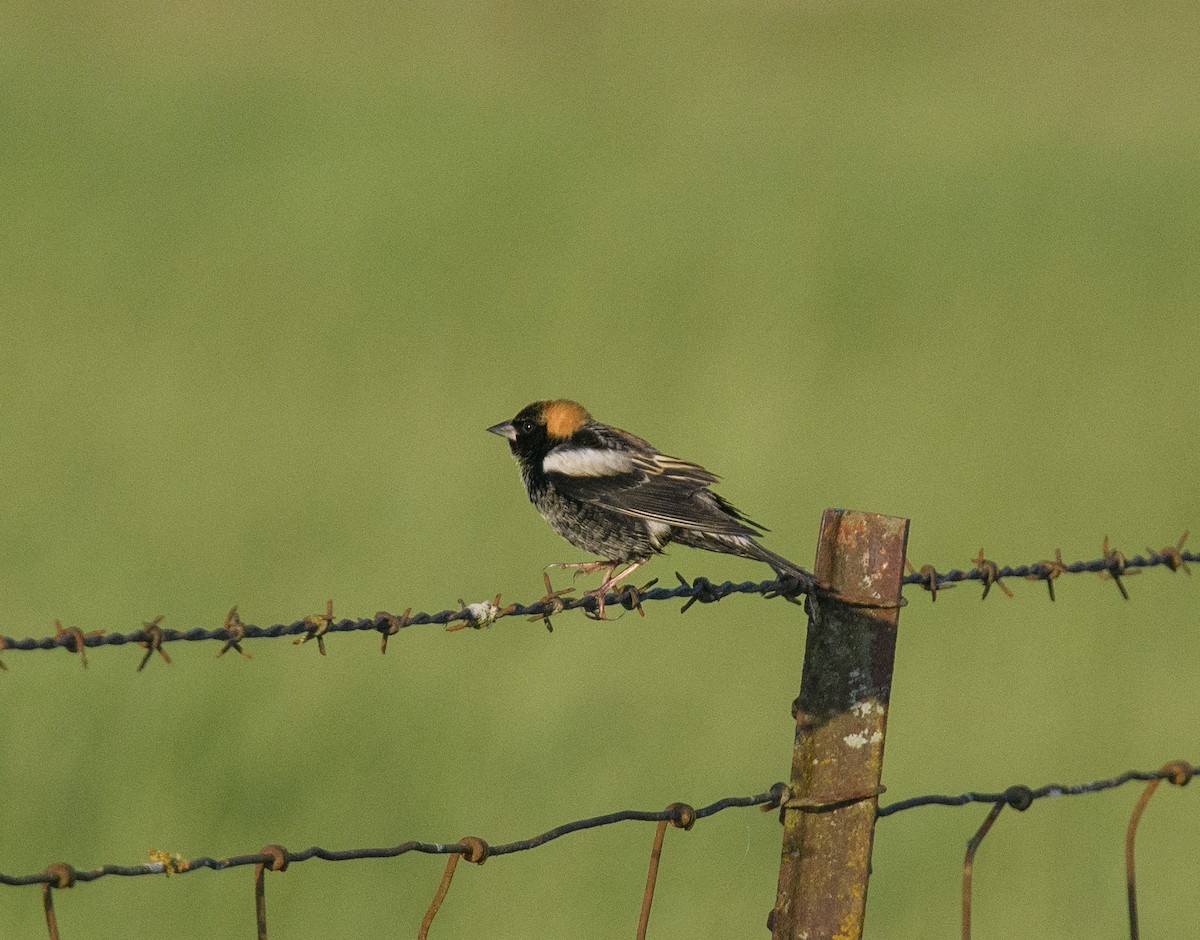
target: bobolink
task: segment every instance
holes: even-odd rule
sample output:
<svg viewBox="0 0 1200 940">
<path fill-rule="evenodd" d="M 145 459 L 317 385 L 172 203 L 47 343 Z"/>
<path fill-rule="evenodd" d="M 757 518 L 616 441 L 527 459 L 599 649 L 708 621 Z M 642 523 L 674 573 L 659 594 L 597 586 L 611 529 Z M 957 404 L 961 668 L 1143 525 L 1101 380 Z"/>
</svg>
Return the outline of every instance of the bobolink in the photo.
<svg viewBox="0 0 1200 940">
<path fill-rule="evenodd" d="M 511 419 L 487 429 L 508 439 L 531 501 L 551 527 L 573 545 L 601 558 L 596 561 L 553 565 L 583 573 L 607 571 L 601 586 L 588 594 L 597 597 L 596 617 L 603 619 L 605 594 L 671 543 L 755 559 L 770 565 L 780 577 L 798 578 L 800 584 L 811 585 L 811 576 L 797 565 L 761 546 L 756 539 L 766 530 L 708 488 L 719 478 L 699 465 L 664 454 L 634 434 L 595 421 L 580 404 L 566 399 L 532 402 Z"/>
</svg>

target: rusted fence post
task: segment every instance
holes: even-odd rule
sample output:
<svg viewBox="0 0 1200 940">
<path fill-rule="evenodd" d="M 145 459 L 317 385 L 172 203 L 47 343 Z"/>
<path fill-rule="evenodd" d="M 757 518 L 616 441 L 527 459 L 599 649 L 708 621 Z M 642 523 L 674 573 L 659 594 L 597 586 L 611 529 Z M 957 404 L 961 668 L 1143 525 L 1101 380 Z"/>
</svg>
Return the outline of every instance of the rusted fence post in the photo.
<svg viewBox="0 0 1200 940">
<path fill-rule="evenodd" d="M 768 922 L 774 940 L 858 940 L 862 933 L 876 811 L 880 786 L 908 523 L 908 519 L 829 508 L 823 515 L 814 575 L 838 597 L 820 596 L 816 619 L 810 618 L 796 718 L 790 797 L 783 805 L 783 845 L 777 900 Z"/>
</svg>

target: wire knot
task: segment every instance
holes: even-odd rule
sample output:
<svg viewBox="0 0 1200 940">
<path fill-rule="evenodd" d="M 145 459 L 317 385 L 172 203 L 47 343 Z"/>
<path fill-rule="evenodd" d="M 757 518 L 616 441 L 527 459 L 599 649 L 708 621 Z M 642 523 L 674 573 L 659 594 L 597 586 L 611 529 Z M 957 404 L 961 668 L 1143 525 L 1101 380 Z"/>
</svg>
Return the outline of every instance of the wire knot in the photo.
<svg viewBox="0 0 1200 940">
<path fill-rule="evenodd" d="M 763 596 L 770 598 L 782 597 L 793 603 L 802 603 L 797 599 L 801 595 L 810 596 L 817 590 L 818 586 L 814 578 L 806 572 L 790 572 L 777 572 L 778 587 L 767 593 Z"/>
<path fill-rule="evenodd" d="M 1054 580 L 1061 576 L 1066 570 L 1062 557 L 1061 548 L 1056 548 L 1054 560 L 1044 559 L 1036 563 L 1033 567 L 1042 571 L 1036 570 L 1025 576 L 1030 580 L 1046 580 L 1050 599 L 1053 603 L 1056 599 L 1055 595 Z"/>
<path fill-rule="evenodd" d="M 239 616 L 236 604 L 231 608 L 224 621 L 223 628 L 229 636 L 216 656 L 220 657 L 232 649 L 248 660 L 253 658 L 242 648 L 241 644 L 245 637 L 246 628 Z"/>
<path fill-rule="evenodd" d="M 1012 591 L 1005 585 L 1001 579 L 1000 569 L 996 562 L 986 559 L 982 546 L 977 556 L 972 561 L 982 576 L 983 588 L 981 599 L 986 599 L 993 585 L 997 585 L 1007 596 L 1012 597 Z"/>
<path fill-rule="evenodd" d="M 622 586 L 619 596 L 618 603 L 628 611 L 636 610 L 643 618 L 645 614 L 642 605 L 642 596 L 659 582 L 656 578 L 639 587 L 629 584 Z"/>
<path fill-rule="evenodd" d="M 1005 804 L 1018 811 L 1024 811 L 1028 809 L 1034 801 L 1035 797 L 1033 792 L 1029 787 L 1021 785 L 1015 785 L 1008 788 L 1004 791 L 1004 800 Z"/>
<path fill-rule="evenodd" d="M 1107 569 L 1099 572 L 1100 578 L 1110 578 L 1116 585 L 1123 598 L 1129 601 L 1129 595 L 1121 579 L 1125 576 L 1131 576 L 1140 572 L 1126 570 L 1127 561 L 1123 553 L 1111 547 L 1107 534 L 1102 541 L 1102 551 L 1103 559 Z"/>
<path fill-rule="evenodd" d="M 939 588 L 952 588 L 954 584 L 938 585 L 938 573 L 935 567 L 931 564 L 922 565 L 919 569 L 915 569 L 911 562 L 906 556 L 904 564 L 908 571 L 917 579 L 916 583 L 931 594 L 931 602 L 935 602 Z"/>
<path fill-rule="evenodd" d="M 1178 760 L 1169 762 L 1163 765 L 1162 770 L 1170 775 L 1166 778 L 1174 785 L 1179 786 L 1186 786 L 1190 781 L 1194 773 L 1194 769 L 1190 763 Z"/>
<path fill-rule="evenodd" d="M 55 880 L 49 883 L 50 887 L 61 889 L 69 888 L 74 886 L 76 877 L 76 873 L 72 866 L 66 863 L 54 863 L 45 868 L 45 874 Z"/>
<path fill-rule="evenodd" d="M 464 860 L 474 864 L 483 865 L 490 855 L 490 847 L 486 841 L 478 837 L 468 836 L 460 839 L 459 843 L 467 848 L 466 852 L 461 853 Z"/>
<path fill-rule="evenodd" d="M 399 630 L 409 626 L 412 608 L 408 607 L 402 615 L 398 616 L 385 611 L 380 611 L 375 614 L 376 628 L 381 634 L 381 645 L 380 650 L 381 654 L 386 654 L 389 637 L 395 635 Z"/>
<path fill-rule="evenodd" d="M 160 614 L 148 622 L 143 622 L 143 630 L 147 639 L 137 644 L 146 650 L 136 671 L 142 671 L 153 654 L 157 652 L 167 664 L 171 662 L 169 656 L 162 646 L 164 636 L 160 625 L 165 616 Z"/>
<path fill-rule="evenodd" d="M 55 620 L 55 633 L 56 645 L 64 645 L 57 642 L 65 637 L 71 638 L 73 651 L 79 654 L 83 668 L 87 669 L 87 661 L 85 640 L 89 637 L 98 637 L 104 634 L 103 630 L 92 631 L 86 635 L 79 626 L 63 629 L 61 621 Z"/>
<path fill-rule="evenodd" d="M 716 602 L 722 599 L 722 595 L 717 591 L 716 587 L 708 578 L 701 576 L 690 583 L 676 570 L 676 576 L 682 586 L 690 588 L 693 592 L 692 596 L 688 599 L 681 609 L 681 614 L 685 613 L 696 603 L 706 604 Z"/>
<path fill-rule="evenodd" d="M 320 656 L 326 656 L 325 642 L 324 638 L 334 621 L 334 609 L 332 599 L 327 599 L 326 614 L 315 614 L 305 618 L 303 622 L 306 628 L 303 636 L 294 640 L 294 645 L 300 645 L 316 638 Z"/>
<path fill-rule="evenodd" d="M 782 806 L 783 803 L 791 797 L 791 789 L 788 784 L 781 782 L 776 782 L 768 791 L 771 797 L 770 801 L 759 807 L 762 812 L 770 812 Z"/>
<path fill-rule="evenodd" d="M 1189 533 L 1186 529 L 1175 546 L 1166 546 L 1156 553 L 1148 547 L 1147 552 L 1151 555 L 1157 554 L 1162 557 L 1167 567 L 1173 572 L 1183 569 L 1189 576 L 1191 572 L 1186 560 L 1182 556 L 1183 547 L 1188 539 Z"/>
<path fill-rule="evenodd" d="M 665 809 L 672 814 L 671 822 L 673 826 L 688 831 L 693 827 L 697 819 L 695 809 L 687 803 L 676 802 L 669 805 Z"/>
<path fill-rule="evenodd" d="M 548 572 L 543 571 L 543 578 L 547 593 L 536 603 L 542 607 L 542 612 L 529 617 L 527 622 L 544 622 L 548 632 L 553 632 L 551 617 L 560 613 L 567 607 L 564 597 L 574 591 L 573 587 L 555 590 L 552 586 Z"/>
<path fill-rule="evenodd" d="M 283 846 L 276 844 L 269 844 L 263 846 L 258 854 L 270 856 L 271 860 L 269 863 L 260 863 L 265 865 L 269 864 L 269 870 L 276 872 L 281 872 L 286 870 L 290 861 L 288 850 Z"/>
<path fill-rule="evenodd" d="M 458 624 L 450 624 L 445 628 L 449 633 L 466 628 L 479 629 L 489 627 L 498 619 L 511 613 L 516 609 L 514 604 L 504 608 L 500 607 L 500 594 L 497 594 L 492 602 L 486 601 L 468 604 L 460 598 L 458 602 L 461 609 L 459 618 L 465 622 Z"/>
</svg>

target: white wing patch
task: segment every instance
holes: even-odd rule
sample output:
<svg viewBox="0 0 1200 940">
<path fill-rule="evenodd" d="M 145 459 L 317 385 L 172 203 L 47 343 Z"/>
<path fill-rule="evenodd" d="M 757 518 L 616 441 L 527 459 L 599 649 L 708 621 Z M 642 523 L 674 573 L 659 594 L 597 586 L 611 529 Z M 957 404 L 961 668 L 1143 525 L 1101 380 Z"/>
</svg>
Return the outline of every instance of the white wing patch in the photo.
<svg viewBox="0 0 1200 940">
<path fill-rule="evenodd" d="M 618 451 L 594 448 L 559 447 L 550 451 L 543 460 L 543 470 L 548 473 L 552 472 L 575 477 L 603 477 L 630 473 L 634 466 L 633 461 L 629 455 Z"/>
<path fill-rule="evenodd" d="M 671 531 L 671 526 L 653 519 L 647 519 L 646 526 L 653 546 L 660 549 L 665 542 L 665 537 L 669 535 Z"/>
</svg>

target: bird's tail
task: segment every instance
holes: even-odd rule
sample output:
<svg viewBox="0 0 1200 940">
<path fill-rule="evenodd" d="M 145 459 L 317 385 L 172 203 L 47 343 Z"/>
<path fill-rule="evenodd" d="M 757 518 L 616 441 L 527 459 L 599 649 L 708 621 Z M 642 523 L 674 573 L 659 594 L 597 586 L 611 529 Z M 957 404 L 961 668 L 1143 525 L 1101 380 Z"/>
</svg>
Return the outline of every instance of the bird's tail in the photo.
<svg viewBox="0 0 1200 940">
<path fill-rule="evenodd" d="M 798 585 L 803 591 L 807 591 L 816 584 L 812 574 L 800 566 L 766 548 L 755 540 L 749 539 L 746 548 L 746 556 L 762 561 L 770 566 L 782 580 L 793 578 L 798 581 Z"/>
<path fill-rule="evenodd" d="M 812 574 L 800 566 L 762 546 L 749 532 L 731 533 L 711 533 L 677 528 L 672 536 L 672 542 L 701 549 L 735 555 L 763 562 L 771 567 L 783 582 L 793 582 L 781 587 L 780 593 L 793 597 L 799 594 L 809 594 L 818 586 Z"/>
</svg>

